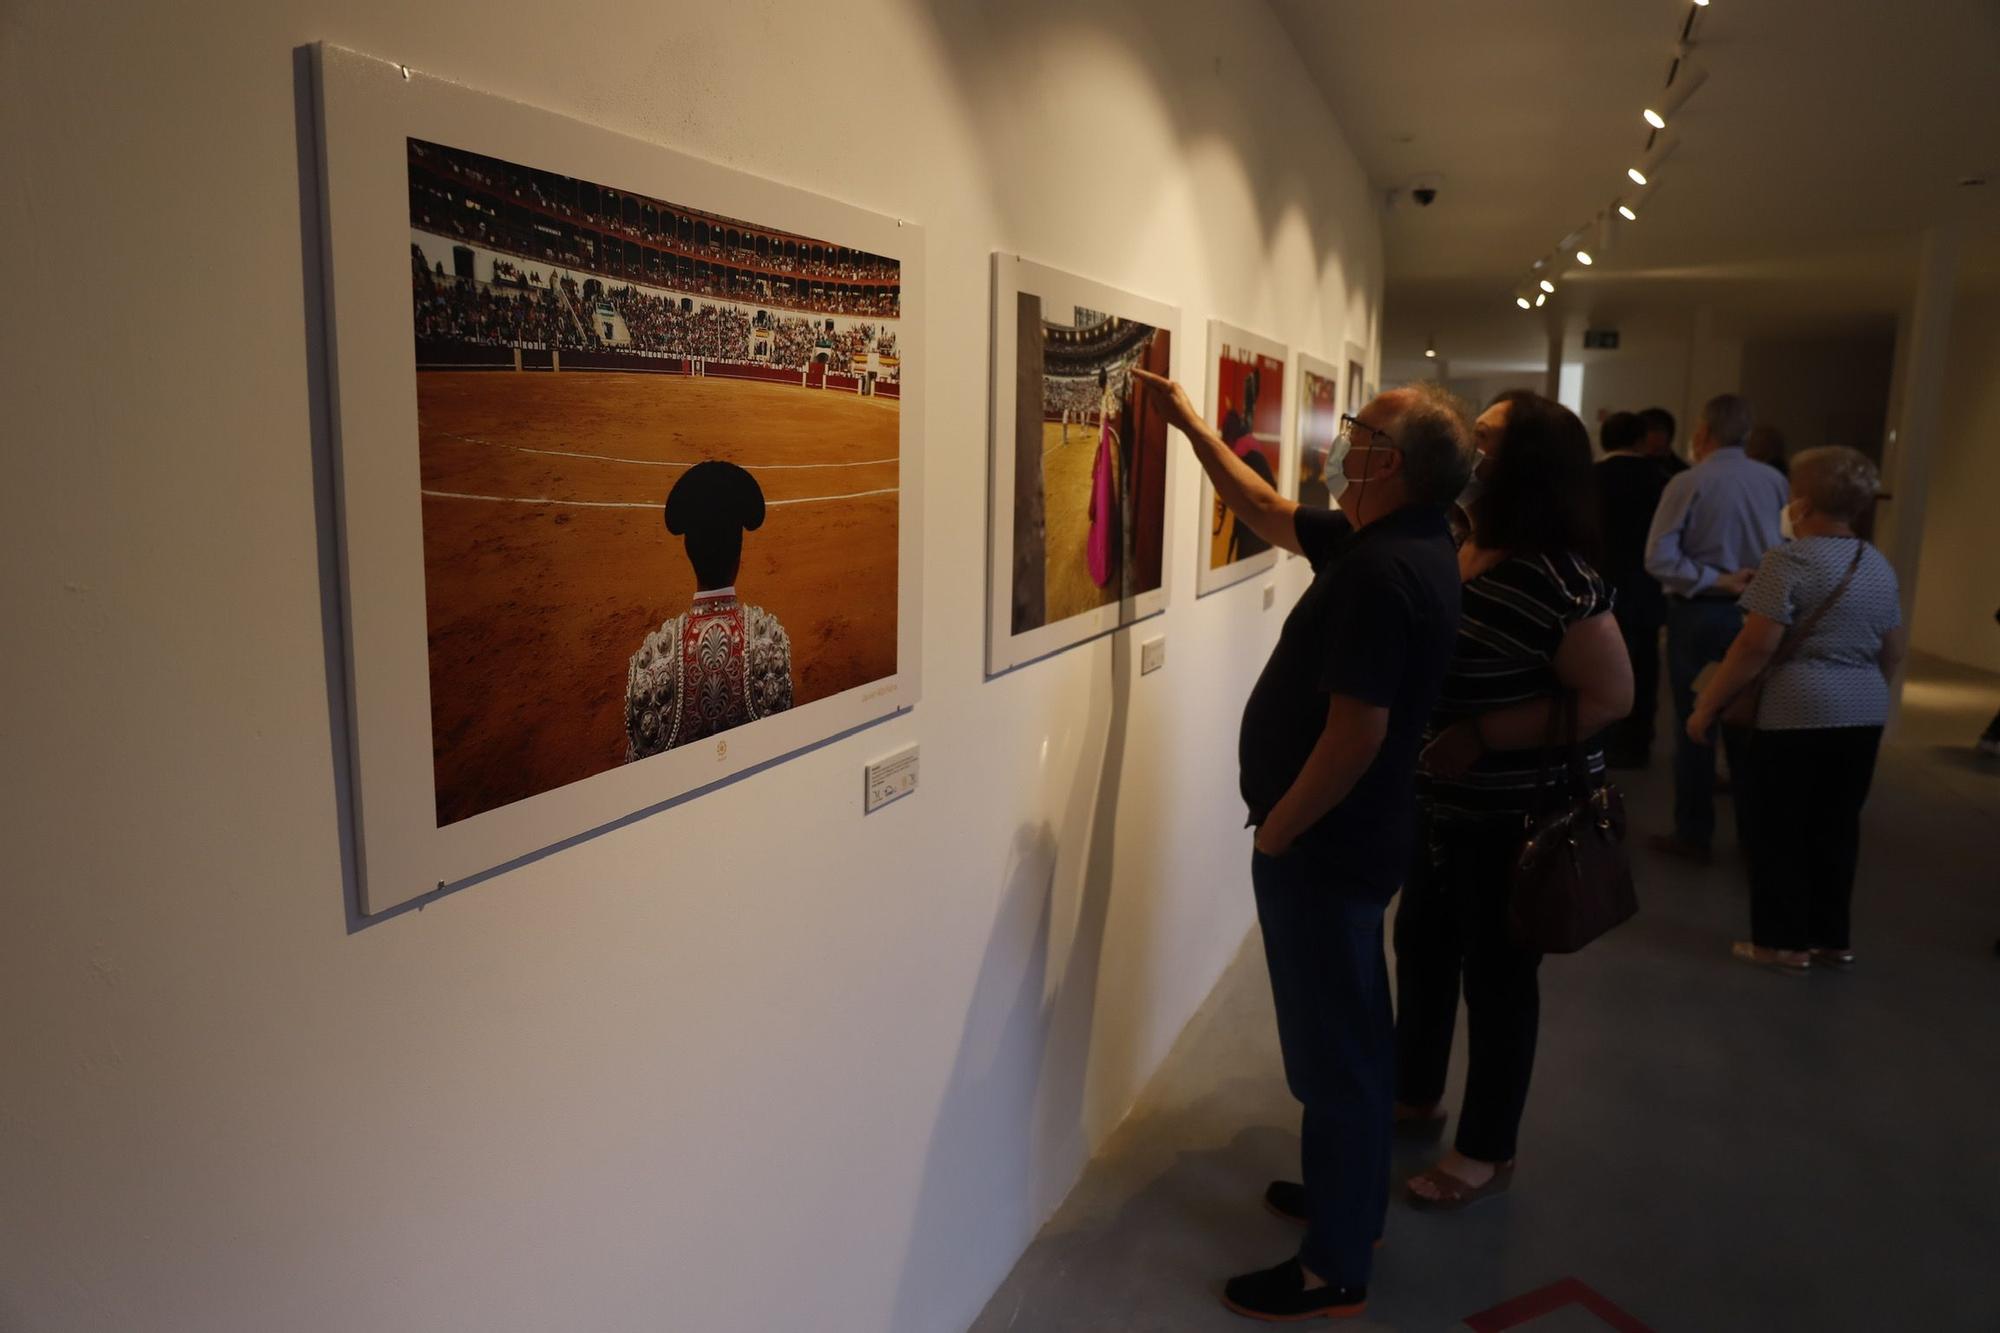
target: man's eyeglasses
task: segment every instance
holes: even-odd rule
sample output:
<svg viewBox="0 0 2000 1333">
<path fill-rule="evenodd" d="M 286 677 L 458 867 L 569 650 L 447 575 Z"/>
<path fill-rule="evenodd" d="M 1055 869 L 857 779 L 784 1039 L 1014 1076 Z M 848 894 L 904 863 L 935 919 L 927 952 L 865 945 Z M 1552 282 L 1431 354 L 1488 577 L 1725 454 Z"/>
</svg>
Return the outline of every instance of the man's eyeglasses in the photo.
<svg viewBox="0 0 2000 1333">
<path fill-rule="evenodd" d="M 1340 429 L 1339 438 L 1353 447 L 1369 449 L 1393 446 L 1393 438 L 1389 432 L 1369 425 L 1350 414 L 1343 414 L 1340 418 Z"/>
</svg>

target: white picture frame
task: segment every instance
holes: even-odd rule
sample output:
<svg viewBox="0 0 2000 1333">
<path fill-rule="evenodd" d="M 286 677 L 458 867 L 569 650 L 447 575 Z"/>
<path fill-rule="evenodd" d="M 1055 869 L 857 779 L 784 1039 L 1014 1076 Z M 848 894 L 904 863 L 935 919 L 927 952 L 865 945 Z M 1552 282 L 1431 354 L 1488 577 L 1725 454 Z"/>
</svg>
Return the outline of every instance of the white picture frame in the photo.
<svg viewBox="0 0 2000 1333">
<path fill-rule="evenodd" d="M 1264 377 L 1274 368 L 1281 379 L 1273 418 L 1276 428 L 1251 431 L 1259 445 L 1267 445 L 1273 485 L 1283 494 L 1287 485 L 1284 469 L 1292 427 L 1292 381 L 1290 352 L 1283 344 L 1217 319 L 1209 320 L 1205 394 L 1205 418 L 1219 430 L 1225 429 L 1225 399 L 1234 400 L 1226 363 L 1261 366 Z M 1275 568 L 1279 548 L 1271 546 L 1234 560 L 1221 560 L 1229 533 L 1235 530 L 1235 520 L 1218 503 L 1213 486 L 1204 472 L 1200 482 L 1196 549 L 1197 595 L 1205 596 Z M 1261 417 L 1270 395 L 1268 380 L 1263 378 L 1256 416 Z"/>
<path fill-rule="evenodd" d="M 1023 295 L 1038 297 L 1044 310 L 1090 309 L 1169 333 L 1167 372 L 1171 377 L 1181 358 L 1180 310 L 1170 305 L 1034 262 L 1016 254 L 996 253 L 993 257 L 993 301 L 989 464 L 987 673 L 995 675 L 1161 613 L 1171 600 L 1175 512 L 1174 489 L 1180 463 L 1173 432 L 1162 424 L 1159 585 L 1047 623 L 1017 629 L 1015 621 L 1016 537 L 1019 313 Z"/>
<path fill-rule="evenodd" d="M 1296 354 L 1294 370 L 1292 436 L 1288 452 L 1290 484 L 1285 493 L 1298 504 L 1335 508 L 1339 489 L 1329 485 L 1329 501 L 1322 506 L 1316 496 L 1308 496 L 1305 489 L 1308 483 L 1306 451 L 1309 432 L 1321 426 L 1313 420 L 1316 383 L 1329 386 L 1331 397 L 1328 406 L 1332 434 L 1327 456 L 1321 467 L 1320 480 L 1339 471 L 1345 451 L 1339 432 L 1339 417 L 1345 409 L 1341 405 L 1341 367 L 1302 351 Z"/>
<path fill-rule="evenodd" d="M 314 47 L 329 385 L 345 635 L 348 733 L 361 913 L 370 916 L 651 810 L 916 704 L 920 688 L 924 255 L 923 230 L 910 224 L 333 45 Z M 407 142 L 414 139 L 527 165 L 898 260 L 901 398 L 897 431 L 894 673 L 734 728 L 707 743 L 663 751 L 440 826 L 434 778 L 411 270 L 412 226 Z"/>
<path fill-rule="evenodd" d="M 1340 410 L 1345 415 L 1355 415 L 1373 395 L 1366 390 L 1367 362 L 1367 349 L 1350 341 L 1344 343 L 1343 405 Z"/>
</svg>

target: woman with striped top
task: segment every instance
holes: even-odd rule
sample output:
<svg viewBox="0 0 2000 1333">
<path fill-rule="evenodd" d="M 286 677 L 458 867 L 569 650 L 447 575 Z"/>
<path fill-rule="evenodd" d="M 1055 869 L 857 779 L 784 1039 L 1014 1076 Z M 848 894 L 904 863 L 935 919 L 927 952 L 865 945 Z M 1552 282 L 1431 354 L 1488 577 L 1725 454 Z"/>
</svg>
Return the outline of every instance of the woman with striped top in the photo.
<svg viewBox="0 0 2000 1333">
<path fill-rule="evenodd" d="M 1459 555 L 1464 605 L 1455 655 L 1428 732 L 1417 789 L 1421 832 L 1396 919 L 1398 1128 L 1404 1132 L 1441 1132 L 1443 1095 L 1461 979 L 1468 1013 L 1468 1076 L 1453 1149 L 1407 1185 L 1419 1207 L 1455 1209 L 1508 1188 L 1534 1056 L 1539 1016 L 1538 954 L 1513 944 L 1506 925 L 1510 871 L 1548 769 L 1543 746 L 1566 694 L 1576 695 L 1579 733 L 1589 738 L 1630 711 L 1633 675 L 1605 583 L 1591 562 L 1599 544 L 1588 432 L 1571 411 L 1537 394 L 1504 394 L 1477 419 L 1474 435 L 1481 459 L 1467 513 L 1472 530 Z M 1603 751 L 1593 738 L 1586 754 L 1591 773 L 1603 773 Z"/>
</svg>

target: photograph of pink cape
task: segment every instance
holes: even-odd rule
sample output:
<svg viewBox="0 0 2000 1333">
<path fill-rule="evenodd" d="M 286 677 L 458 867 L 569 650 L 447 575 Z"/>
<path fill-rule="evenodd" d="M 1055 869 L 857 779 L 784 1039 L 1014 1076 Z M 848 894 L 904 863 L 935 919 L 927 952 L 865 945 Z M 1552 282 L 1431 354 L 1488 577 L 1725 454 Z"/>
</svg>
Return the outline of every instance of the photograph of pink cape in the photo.
<svg viewBox="0 0 2000 1333">
<path fill-rule="evenodd" d="M 1108 586 L 1112 575 L 1111 565 L 1115 499 L 1113 470 L 1112 435 L 1108 414 L 1101 413 L 1099 442 L 1093 468 L 1090 520 L 1087 550 L 1089 574 L 1098 587 Z"/>
</svg>

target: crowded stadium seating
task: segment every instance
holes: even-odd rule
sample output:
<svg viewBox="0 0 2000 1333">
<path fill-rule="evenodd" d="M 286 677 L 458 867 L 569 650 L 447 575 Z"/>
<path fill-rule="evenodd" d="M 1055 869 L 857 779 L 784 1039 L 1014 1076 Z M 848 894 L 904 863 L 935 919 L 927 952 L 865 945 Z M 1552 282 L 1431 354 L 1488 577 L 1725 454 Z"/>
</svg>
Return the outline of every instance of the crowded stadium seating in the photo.
<svg viewBox="0 0 2000 1333">
<path fill-rule="evenodd" d="M 785 315 L 726 304 L 694 303 L 628 286 L 594 291 L 591 300 L 608 304 L 623 324 L 624 339 L 612 345 L 598 333 L 599 321 L 585 317 L 583 297 L 570 280 L 551 286 L 531 286 L 527 275 L 515 269 L 513 283 L 489 283 L 437 273 L 426 267 L 421 249 L 412 246 L 412 294 L 416 336 L 420 345 L 553 349 L 569 351 L 617 350 L 655 356 L 735 362 L 795 373 L 822 359 L 837 378 L 873 353 L 878 359 L 881 379 L 893 383 L 900 377 L 896 333 L 869 322 L 830 328 L 834 321 Z"/>
<path fill-rule="evenodd" d="M 473 154 L 412 140 L 409 146 L 410 215 L 413 225 L 425 231 L 512 254 L 531 264 L 558 265 L 615 280 L 637 282 L 700 295 L 826 314 L 894 318 L 900 313 L 900 265 L 894 260 L 740 222 Z"/>
</svg>

